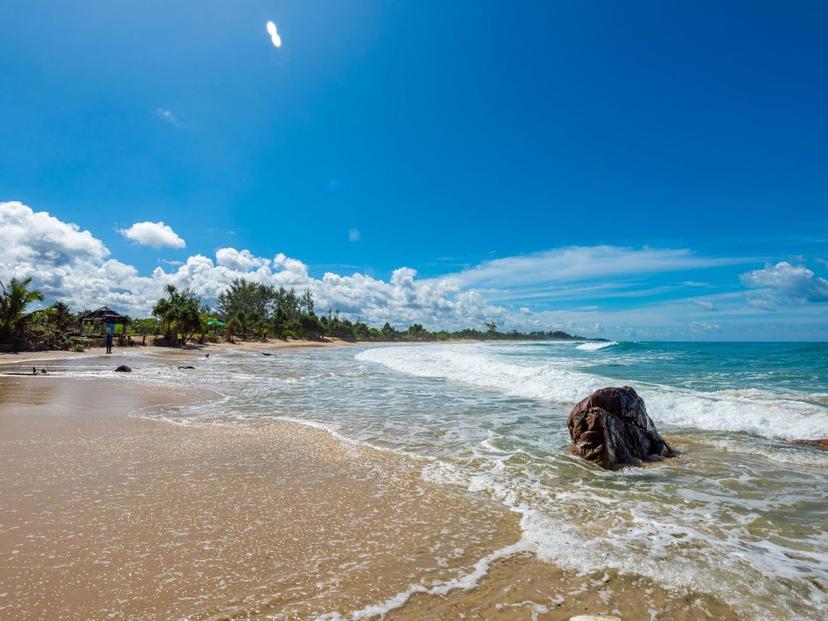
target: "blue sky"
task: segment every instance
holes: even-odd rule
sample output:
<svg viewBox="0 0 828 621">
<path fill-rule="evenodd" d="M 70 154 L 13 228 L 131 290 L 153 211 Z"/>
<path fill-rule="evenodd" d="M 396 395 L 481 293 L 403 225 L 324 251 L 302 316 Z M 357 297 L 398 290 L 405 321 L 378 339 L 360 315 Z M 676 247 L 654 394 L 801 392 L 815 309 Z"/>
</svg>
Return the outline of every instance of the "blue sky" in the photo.
<svg viewBox="0 0 828 621">
<path fill-rule="evenodd" d="M 15 201 L 90 233 L 107 251 L 86 256 L 96 268 L 114 259 L 142 277 L 169 280 L 193 256 L 204 255 L 218 267 L 217 250 L 230 248 L 272 261 L 278 252 L 301 262 L 320 297 L 361 317 L 457 324 L 495 316 L 503 325 L 566 327 L 619 338 L 828 338 L 828 192 L 828 4 L 794 3 L 430 2 L 32 2 L 0 5 L 0 150 L 0 200 Z M 395 269 L 416 269 L 416 283 L 454 283 L 445 308 L 400 293 L 362 309 L 356 291 L 333 293 L 320 284 L 326 271 L 349 279 L 355 272 L 390 287 Z M 6 272 L 35 273 L 54 298 L 75 295 L 82 304 L 109 294 L 103 285 L 91 286 L 86 297 L 67 291 L 71 275 L 48 276 L 48 249 L 34 237 L 35 252 L 16 251 L 0 265 Z M 165 223 L 184 244 L 149 245 L 123 232 L 139 222 Z M 146 288 L 112 284 L 119 302 L 137 311 Z M 268 19 L 276 22 L 284 45 L 275 49 L 264 29 Z M 35 227 L 18 211 L 5 222 L 30 230 Z M 456 299 L 468 291 L 480 298 L 473 311 Z M 40 256 L 40 270 L 23 262 L 22 256 Z M 207 299 L 226 274 L 200 291 Z"/>
</svg>

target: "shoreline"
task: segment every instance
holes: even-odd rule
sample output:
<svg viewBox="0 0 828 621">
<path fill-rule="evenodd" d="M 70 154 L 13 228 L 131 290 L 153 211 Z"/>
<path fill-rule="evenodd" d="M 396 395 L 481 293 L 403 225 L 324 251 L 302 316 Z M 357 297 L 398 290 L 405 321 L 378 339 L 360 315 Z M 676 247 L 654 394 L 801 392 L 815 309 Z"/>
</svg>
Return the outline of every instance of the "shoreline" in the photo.
<svg viewBox="0 0 828 621">
<path fill-rule="evenodd" d="M 548 565 L 523 548 L 519 516 L 498 503 L 471 495 L 467 490 L 424 480 L 417 461 L 338 438 L 326 428 L 282 420 L 244 425 L 196 424 L 185 427 L 134 415 L 139 408 L 186 407 L 208 397 L 169 383 L 143 383 L 100 378 L 43 377 L 33 391 L 28 377 L 2 377 L 0 383 L 0 496 L 14 500 L 0 507 L 0 548 L 13 551 L 0 571 L 0 612 L 20 618 L 149 618 L 186 615 L 190 619 L 277 614 L 305 618 L 366 618 L 384 612 L 389 619 L 457 618 L 460 614 L 562 620 L 580 612 L 616 614 L 632 620 L 653 607 L 673 619 L 692 619 L 704 609 L 718 619 L 737 618 L 724 606 L 703 596 L 676 597 L 647 580 L 605 572 L 583 576 Z"/>
<path fill-rule="evenodd" d="M 285 341 L 274 339 L 266 341 L 247 341 L 197 344 L 181 347 L 168 347 L 152 345 L 138 345 L 123 347 L 113 347 L 112 354 L 107 354 L 104 347 L 89 348 L 82 352 L 77 352 L 66 350 L 53 350 L 10 352 L 0 352 L 0 374 L 4 366 L 22 365 L 90 358 L 127 358 L 150 354 L 162 357 L 190 356 L 227 350 L 279 351 L 285 349 L 341 347 L 353 344 L 336 338 L 324 341 L 294 340 Z"/>
<path fill-rule="evenodd" d="M 136 353 L 181 356 L 227 350 L 277 351 L 287 349 L 344 347 L 351 346 L 395 346 L 483 344 L 572 343 L 599 342 L 590 340 L 561 340 L 541 339 L 537 340 L 523 339 L 451 339 L 443 341 L 350 341 L 326 336 L 326 340 L 280 339 L 269 339 L 265 341 L 246 341 L 194 344 L 177 347 L 138 344 L 124 347 L 114 346 L 111 356 L 126 357 Z M 0 352 L 0 373 L 5 366 L 108 356 L 103 347 L 91 347 L 82 352 L 76 352 L 69 350 L 52 350 L 9 352 Z"/>
</svg>

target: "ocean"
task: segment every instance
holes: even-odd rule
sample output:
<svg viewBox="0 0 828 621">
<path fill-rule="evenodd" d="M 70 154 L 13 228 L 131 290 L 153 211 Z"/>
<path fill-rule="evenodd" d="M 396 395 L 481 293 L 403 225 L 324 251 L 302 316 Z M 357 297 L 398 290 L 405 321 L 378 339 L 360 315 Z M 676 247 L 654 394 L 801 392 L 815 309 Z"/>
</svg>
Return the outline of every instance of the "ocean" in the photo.
<svg viewBox="0 0 828 621">
<path fill-rule="evenodd" d="M 422 477 L 504 504 L 520 515 L 523 545 L 545 561 L 578 573 L 608 569 L 647 577 L 674 591 L 692 590 L 716 596 L 750 619 L 825 619 L 828 606 L 828 452 L 792 444 L 789 440 L 828 438 L 828 344 L 786 343 L 641 343 L 511 342 L 501 343 L 376 345 L 283 351 L 268 357 L 249 351 L 222 351 L 203 361 L 195 374 L 157 366 L 139 370 L 139 376 L 207 387 L 224 395 L 218 402 L 144 412 L 182 424 L 209 422 L 240 424 L 270 418 L 287 419 L 327 429 L 344 441 L 360 443 L 422 461 Z M 639 392 L 660 432 L 681 452 L 679 457 L 656 465 L 613 472 L 600 470 L 570 454 L 566 418 L 573 404 L 598 387 L 629 384 Z"/>
</svg>

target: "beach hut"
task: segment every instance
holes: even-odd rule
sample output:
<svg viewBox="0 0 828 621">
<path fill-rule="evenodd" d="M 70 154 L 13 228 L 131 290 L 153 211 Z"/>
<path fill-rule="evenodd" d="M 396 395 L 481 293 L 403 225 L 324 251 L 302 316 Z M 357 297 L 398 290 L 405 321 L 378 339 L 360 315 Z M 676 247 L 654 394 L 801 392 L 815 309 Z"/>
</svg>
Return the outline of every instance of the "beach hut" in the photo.
<svg viewBox="0 0 828 621">
<path fill-rule="evenodd" d="M 100 324 L 104 335 L 108 332 L 115 333 L 115 326 L 121 324 L 121 338 L 123 339 L 126 333 L 126 327 L 130 320 L 128 316 L 118 313 L 107 306 L 103 306 L 80 318 L 82 323 L 90 322 L 94 324 Z"/>
</svg>

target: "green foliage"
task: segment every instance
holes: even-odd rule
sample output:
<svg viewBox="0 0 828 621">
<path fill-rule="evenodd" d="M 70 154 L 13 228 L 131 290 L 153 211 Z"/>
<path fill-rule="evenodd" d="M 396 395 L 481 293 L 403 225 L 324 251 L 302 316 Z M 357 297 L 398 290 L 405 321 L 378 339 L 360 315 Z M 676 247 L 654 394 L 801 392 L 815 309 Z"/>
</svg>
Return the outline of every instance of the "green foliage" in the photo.
<svg viewBox="0 0 828 621">
<path fill-rule="evenodd" d="M 267 337 L 317 339 L 329 337 L 355 342 L 414 342 L 464 340 L 586 340 L 561 331 L 501 332 L 493 320 L 484 323 L 485 331 L 468 328 L 452 332 L 444 330 L 431 332 L 418 322 L 401 331 L 387 322 L 379 329 L 359 320 L 353 321 L 331 309 L 321 317 L 314 312 L 315 304 L 312 292 L 308 289 L 299 296 L 294 290 L 260 284 L 242 278 L 234 280 L 218 297 L 214 309 L 200 305 L 200 298 L 188 288 L 180 291 L 170 284 L 165 288 L 166 295 L 155 304 L 151 317 L 132 321 L 128 333 L 142 336 L 145 343 L 148 335 L 164 334 L 161 343 L 169 345 L 183 344 L 198 334 L 200 342 L 216 340 L 218 336 L 266 339 Z M 7 285 L 0 281 L 0 343 L 26 349 L 52 349 L 83 348 L 82 338 L 72 338 L 72 334 L 81 334 L 80 318 L 89 312 L 74 315 L 66 304 L 60 301 L 47 308 L 27 314 L 26 307 L 33 302 L 43 300 L 43 294 L 30 288 L 31 279 L 13 279 Z M 86 329 L 95 331 L 95 326 L 86 325 Z"/>
<path fill-rule="evenodd" d="M 43 300 L 43 295 L 40 291 L 29 288 L 32 278 L 20 279 L 12 278 L 7 285 L 0 281 L 0 342 L 9 342 L 18 343 L 25 340 L 25 330 L 28 317 L 25 312 L 26 307 L 33 302 Z"/>
<path fill-rule="evenodd" d="M 201 329 L 200 300 L 198 296 L 188 288 L 179 292 L 174 285 L 167 285 L 165 289 L 167 294 L 165 298 L 160 299 L 153 308 L 152 314 L 160 320 L 164 335 L 164 344 L 174 345 L 186 343 L 193 335 Z"/>
<path fill-rule="evenodd" d="M 236 335 L 246 339 L 252 337 L 264 339 L 268 336 L 318 339 L 324 335 L 324 328 L 314 312 L 314 302 L 312 292 L 307 289 L 300 297 L 294 289 L 276 288 L 240 278 L 232 281 L 228 288 L 219 295 L 216 302 L 215 312 L 226 324 L 228 336 Z"/>
<path fill-rule="evenodd" d="M 150 335 L 158 335 L 161 331 L 161 324 L 159 320 L 154 317 L 133 320 L 130 325 L 131 333 L 142 336 L 142 344 L 146 344 L 146 337 Z"/>
</svg>

